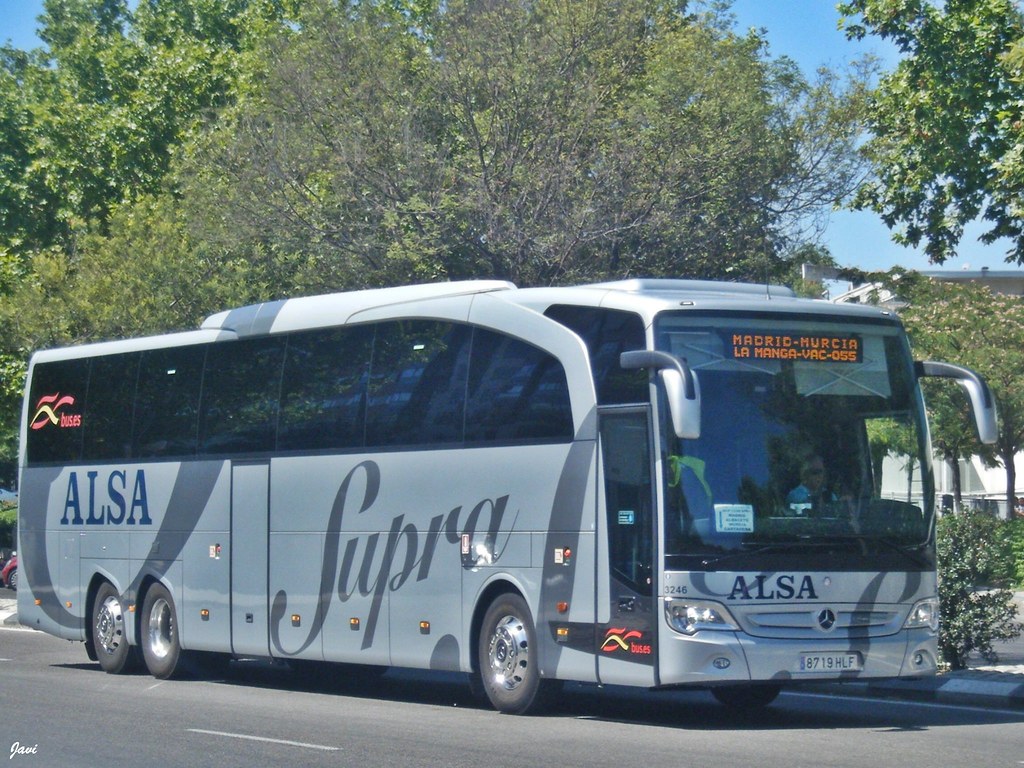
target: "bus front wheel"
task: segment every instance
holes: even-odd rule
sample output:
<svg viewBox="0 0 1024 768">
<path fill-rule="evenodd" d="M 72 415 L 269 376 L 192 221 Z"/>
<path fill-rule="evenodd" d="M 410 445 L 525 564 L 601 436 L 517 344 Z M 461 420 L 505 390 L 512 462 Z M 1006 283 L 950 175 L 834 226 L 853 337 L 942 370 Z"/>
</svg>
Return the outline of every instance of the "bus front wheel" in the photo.
<svg viewBox="0 0 1024 768">
<path fill-rule="evenodd" d="M 170 593 L 162 584 L 156 583 L 147 591 L 144 603 L 141 627 L 141 639 L 144 660 L 147 668 L 152 675 L 159 679 L 169 679 L 181 670 L 182 655 L 175 607 Z"/>
<path fill-rule="evenodd" d="M 539 710 L 545 703 L 545 694 L 550 688 L 549 682 L 541 679 L 538 666 L 536 631 L 526 602 L 518 594 L 501 594 L 491 605 L 483 618 L 478 646 L 479 681 L 488 699 L 497 710 L 509 714 L 524 714 Z"/>
</svg>

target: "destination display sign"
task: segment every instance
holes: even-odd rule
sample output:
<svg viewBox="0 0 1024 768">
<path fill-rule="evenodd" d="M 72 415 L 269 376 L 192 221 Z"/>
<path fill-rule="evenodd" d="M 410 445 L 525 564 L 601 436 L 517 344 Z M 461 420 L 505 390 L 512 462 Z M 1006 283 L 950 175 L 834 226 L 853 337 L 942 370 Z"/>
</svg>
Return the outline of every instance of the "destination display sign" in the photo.
<svg viewBox="0 0 1024 768">
<path fill-rule="evenodd" d="M 863 361 L 863 346 L 859 336 L 852 334 L 837 334 L 816 332 L 798 333 L 785 332 L 779 333 L 764 333 L 732 332 L 727 338 L 733 359 L 772 360 L 785 360 L 830 363 L 859 363 Z"/>
</svg>

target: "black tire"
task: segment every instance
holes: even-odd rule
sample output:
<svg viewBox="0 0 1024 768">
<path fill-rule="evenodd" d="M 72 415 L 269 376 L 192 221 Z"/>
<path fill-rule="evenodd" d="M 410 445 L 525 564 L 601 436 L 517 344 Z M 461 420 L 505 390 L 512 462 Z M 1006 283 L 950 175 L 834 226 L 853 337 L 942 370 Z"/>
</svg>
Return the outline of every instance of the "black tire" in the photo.
<svg viewBox="0 0 1024 768">
<path fill-rule="evenodd" d="M 468 682 L 470 693 L 475 702 L 482 706 L 491 706 L 491 702 L 484 687 L 481 674 L 476 672 L 469 673 Z"/>
<path fill-rule="evenodd" d="M 540 676 L 537 657 L 538 645 L 535 627 L 526 602 L 518 594 L 506 593 L 497 597 L 488 609 L 481 625 L 477 651 L 479 682 L 488 700 L 499 711 L 508 714 L 525 714 L 540 711 L 547 703 L 547 693 L 552 687 Z"/>
<path fill-rule="evenodd" d="M 184 670 L 184 655 L 180 643 L 176 610 L 170 592 L 161 584 L 155 583 L 148 590 L 145 597 L 140 625 L 140 640 L 145 664 L 151 675 L 159 679 L 169 679 L 181 674 Z"/>
<path fill-rule="evenodd" d="M 763 708 L 771 704 L 777 697 L 781 690 L 781 685 L 769 683 L 757 683 L 753 684 L 716 688 L 712 689 L 713 696 L 721 703 L 732 708 L 749 710 Z"/>
<path fill-rule="evenodd" d="M 7 580 L 7 585 L 9 589 L 16 591 L 17 589 L 18 569 L 14 568 L 8 575 Z"/>
<path fill-rule="evenodd" d="M 103 670 L 110 674 L 122 674 L 134 668 L 137 657 L 137 650 L 130 646 L 127 637 L 127 623 L 129 615 L 117 590 L 108 582 L 104 582 L 98 589 L 93 603 L 91 615 L 91 641 L 94 655 Z"/>
<path fill-rule="evenodd" d="M 98 656 L 95 649 L 95 643 L 91 637 L 86 640 L 84 644 L 88 660 L 95 662 L 98 662 Z"/>
</svg>

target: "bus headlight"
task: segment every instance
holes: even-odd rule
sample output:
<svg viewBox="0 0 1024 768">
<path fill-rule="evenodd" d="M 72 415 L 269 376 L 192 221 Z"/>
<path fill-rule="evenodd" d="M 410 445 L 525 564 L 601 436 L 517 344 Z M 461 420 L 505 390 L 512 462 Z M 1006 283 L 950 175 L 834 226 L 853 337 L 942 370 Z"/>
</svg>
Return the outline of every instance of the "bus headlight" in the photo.
<svg viewBox="0 0 1024 768">
<path fill-rule="evenodd" d="M 665 604 L 666 618 L 670 626 L 675 630 L 687 635 L 692 635 L 701 630 L 726 630 L 739 631 L 739 626 L 726 607 L 718 602 L 705 600 L 682 600 L 668 599 Z"/>
<path fill-rule="evenodd" d="M 939 600 L 935 598 L 928 598 L 915 603 L 904 625 L 904 629 L 929 629 L 933 632 L 938 632 L 939 628 L 940 611 Z"/>
</svg>

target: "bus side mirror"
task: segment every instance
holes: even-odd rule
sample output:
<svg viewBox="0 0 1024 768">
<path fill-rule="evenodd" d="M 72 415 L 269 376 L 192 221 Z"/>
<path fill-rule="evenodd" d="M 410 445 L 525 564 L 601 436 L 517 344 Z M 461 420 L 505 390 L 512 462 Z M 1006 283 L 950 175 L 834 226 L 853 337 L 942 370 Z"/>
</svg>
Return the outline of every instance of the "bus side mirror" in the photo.
<svg viewBox="0 0 1024 768">
<path fill-rule="evenodd" d="M 973 371 L 967 368 L 949 363 L 930 361 L 918 362 L 914 363 L 918 377 L 937 377 L 954 379 L 966 392 L 970 400 L 979 439 L 983 444 L 994 444 L 998 438 L 998 421 L 996 403 L 992 393 L 984 379 Z"/>
<path fill-rule="evenodd" d="M 623 352 L 620 357 L 620 365 L 625 370 L 648 369 L 657 370 L 664 385 L 674 431 L 677 437 L 684 439 L 697 439 L 700 435 L 700 424 L 701 408 L 699 383 L 695 373 L 691 370 L 685 361 L 665 352 L 645 350 Z"/>
</svg>

